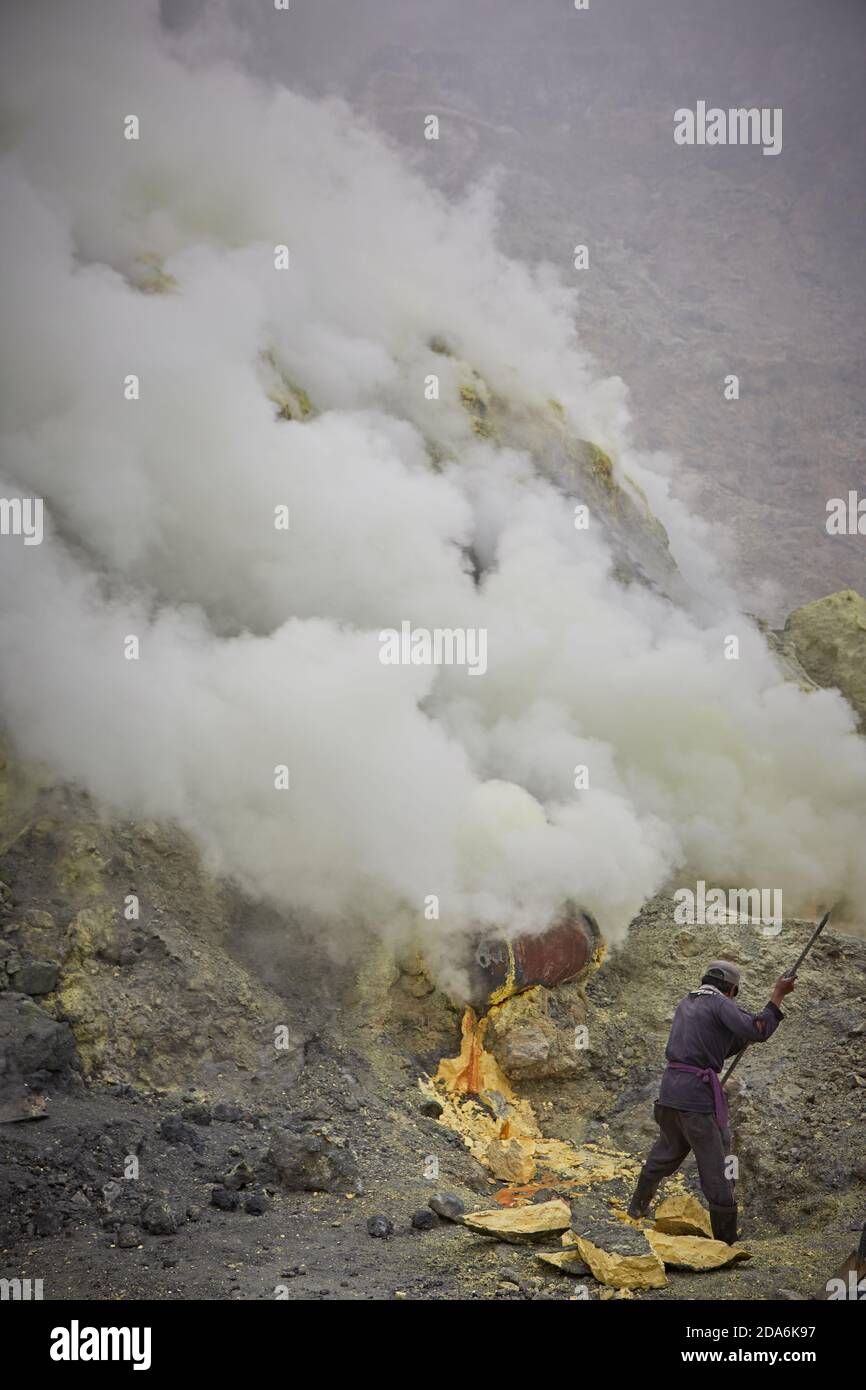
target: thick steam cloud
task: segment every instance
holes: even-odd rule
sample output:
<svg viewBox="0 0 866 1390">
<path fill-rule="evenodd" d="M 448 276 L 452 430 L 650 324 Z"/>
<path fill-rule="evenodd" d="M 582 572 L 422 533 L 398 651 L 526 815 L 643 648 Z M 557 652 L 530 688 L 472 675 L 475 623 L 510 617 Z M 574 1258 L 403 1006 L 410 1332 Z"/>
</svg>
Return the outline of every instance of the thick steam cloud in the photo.
<svg viewBox="0 0 866 1390">
<path fill-rule="evenodd" d="M 442 961 L 479 922 L 511 931 L 541 929 L 565 897 L 586 905 L 615 940 L 645 899 L 674 877 L 783 888 L 786 914 L 866 891 L 866 752 L 841 697 L 788 684 L 706 557 L 714 539 L 670 497 L 664 473 L 632 447 L 623 383 L 599 378 L 576 342 L 574 296 L 549 269 L 530 270 L 497 252 L 494 201 L 487 192 L 450 206 L 340 104 L 323 105 L 257 82 L 235 65 L 177 50 L 161 32 L 155 3 L 66 3 L 20 7 L 3 42 L 2 275 L 3 320 L 1 497 L 44 497 L 46 536 L 39 547 L 0 538 L 0 718 L 19 748 L 127 816 L 174 820 L 196 839 L 211 866 L 256 895 L 342 932 L 360 925 Z M 533 404 L 557 397 L 576 436 L 597 441 L 644 487 L 695 597 L 687 606 L 618 580 L 599 529 L 575 530 L 572 501 L 536 474 L 530 455 L 475 435 L 458 390 L 467 363 L 502 397 Z M 416 627 L 485 629 L 488 670 L 381 664 L 379 632 L 407 620 Z M 275 369 L 313 404 L 310 418 L 279 419 L 272 400 Z M 140 140 L 122 138 L 127 113 L 140 116 Z M 740 635 L 740 660 L 723 659 L 727 633 Z M 275 270 L 274 246 L 290 247 L 290 270 Z M 127 374 L 140 377 L 140 401 L 124 399 Z M 441 399 L 425 399 L 425 377 L 440 375 Z M 275 766 L 290 768 L 290 790 L 274 789 Z M 589 767 L 590 789 L 575 791 L 575 766 Z M 140 660 L 123 657 L 128 635 L 139 637 Z M 290 529 L 274 528 L 276 507 L 289 507 Z M 439 898 L 439 919 L 423 916 L 430 895 Z"/>
</svg>

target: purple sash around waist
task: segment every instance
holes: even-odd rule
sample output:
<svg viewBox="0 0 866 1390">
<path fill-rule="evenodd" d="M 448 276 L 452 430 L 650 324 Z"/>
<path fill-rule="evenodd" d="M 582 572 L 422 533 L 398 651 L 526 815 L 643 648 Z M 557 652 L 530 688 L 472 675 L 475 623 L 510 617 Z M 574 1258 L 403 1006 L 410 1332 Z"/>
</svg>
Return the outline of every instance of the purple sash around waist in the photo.
<svg viewBox="0 0 866 1390">
<path fill-rule="evenodd" d="M 722 1128 L 726 1128 L 728 1123 L 728 1107 L 727 1098 L 720 1082 L 719 1074 L 714 1070 L 707 1068 L 672 1062 L 668 1062 L 668 1069 L 683 1071 L 697 1075 L 703 1081 L 711 1086 L 715 1117 L 717 1122 Z"/>
</svg>

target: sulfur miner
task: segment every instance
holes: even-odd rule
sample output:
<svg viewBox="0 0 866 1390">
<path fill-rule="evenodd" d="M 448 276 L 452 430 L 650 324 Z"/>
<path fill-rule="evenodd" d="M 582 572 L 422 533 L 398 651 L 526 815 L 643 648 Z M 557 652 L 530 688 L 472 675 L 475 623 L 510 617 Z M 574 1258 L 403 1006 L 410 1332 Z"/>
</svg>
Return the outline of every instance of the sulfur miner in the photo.
<svg viewBox="0 0 866 1390">
<path fill-rule="evenodd" d="M 713 1237 L 732 1245 L 737 1239 L 737 1211 L 733 1181 L 727 1174 L 727 1158 L 731 1150 L 727 1101 L 719 1076 L 726 1058 L 738 1053 L 746 1044 L 766 1042 L 784 1017 L 779 1005 L 795 985 L 795 979 L 784 976 L 777 980 L 770 1000 L 759 1014 L 751 1014 L 739 1008 L 734 1001 L 739 991 L 740 971 L 732 962 L 716 961 L 710 964 L 698 988 L 685 996 L 676 1009 L 666 1049 L 667 1063 L 654 1113 L 661 1132 L 645 1162 L 627 1211 L 634 1218 L 644 1217 L 661 1181 L 679 1168 L 691 1150 L 695 1153 L 701 1186 L 708 1203 Z"/>
</svg>

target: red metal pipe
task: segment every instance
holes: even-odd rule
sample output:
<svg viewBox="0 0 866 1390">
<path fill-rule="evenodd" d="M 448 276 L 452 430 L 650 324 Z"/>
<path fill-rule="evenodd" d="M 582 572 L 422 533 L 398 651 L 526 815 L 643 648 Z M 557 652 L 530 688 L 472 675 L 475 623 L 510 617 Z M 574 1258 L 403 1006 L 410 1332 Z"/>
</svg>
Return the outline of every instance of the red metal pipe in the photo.
<svg viewBox="0 0 866 1390">
<path fill-rule="evenodd" d="M 602 939 L 597 923 L 589 913 L 568 903 L 561 916 L 545 932 L 521 936 L 511 942 L 499 937 L 485 937 L 478 943 L 470 968 L 470 1001 L 479 1009 L 483 1009 L 527 988 L 538 985 L 549 987 L 573 978 L 590 963 Z"/>
</svg>

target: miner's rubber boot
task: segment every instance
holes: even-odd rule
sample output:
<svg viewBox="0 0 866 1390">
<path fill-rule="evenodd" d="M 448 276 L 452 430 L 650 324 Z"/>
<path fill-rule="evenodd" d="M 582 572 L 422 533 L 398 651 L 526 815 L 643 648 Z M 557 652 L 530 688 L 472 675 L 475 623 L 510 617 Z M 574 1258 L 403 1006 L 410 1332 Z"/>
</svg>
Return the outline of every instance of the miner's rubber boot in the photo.
<svg viewBox="0 0 866 1390">
<path fill-rule="evenodd" d="M 733 1246 L 737 1239 L 737 1229 L 738 1209 L 736 1204 L 729 1206 L 716 1206 L 710 1205 L 710 1215 L 713 1238 Z"/>
<path fill-rule="evenodd" d="M 658 1183 L 648 1179 L 642 1170 L 627 1210 L 627 1214 L 635 1220 L 645 1216 L 656 1192 Z"/>
</svg>

